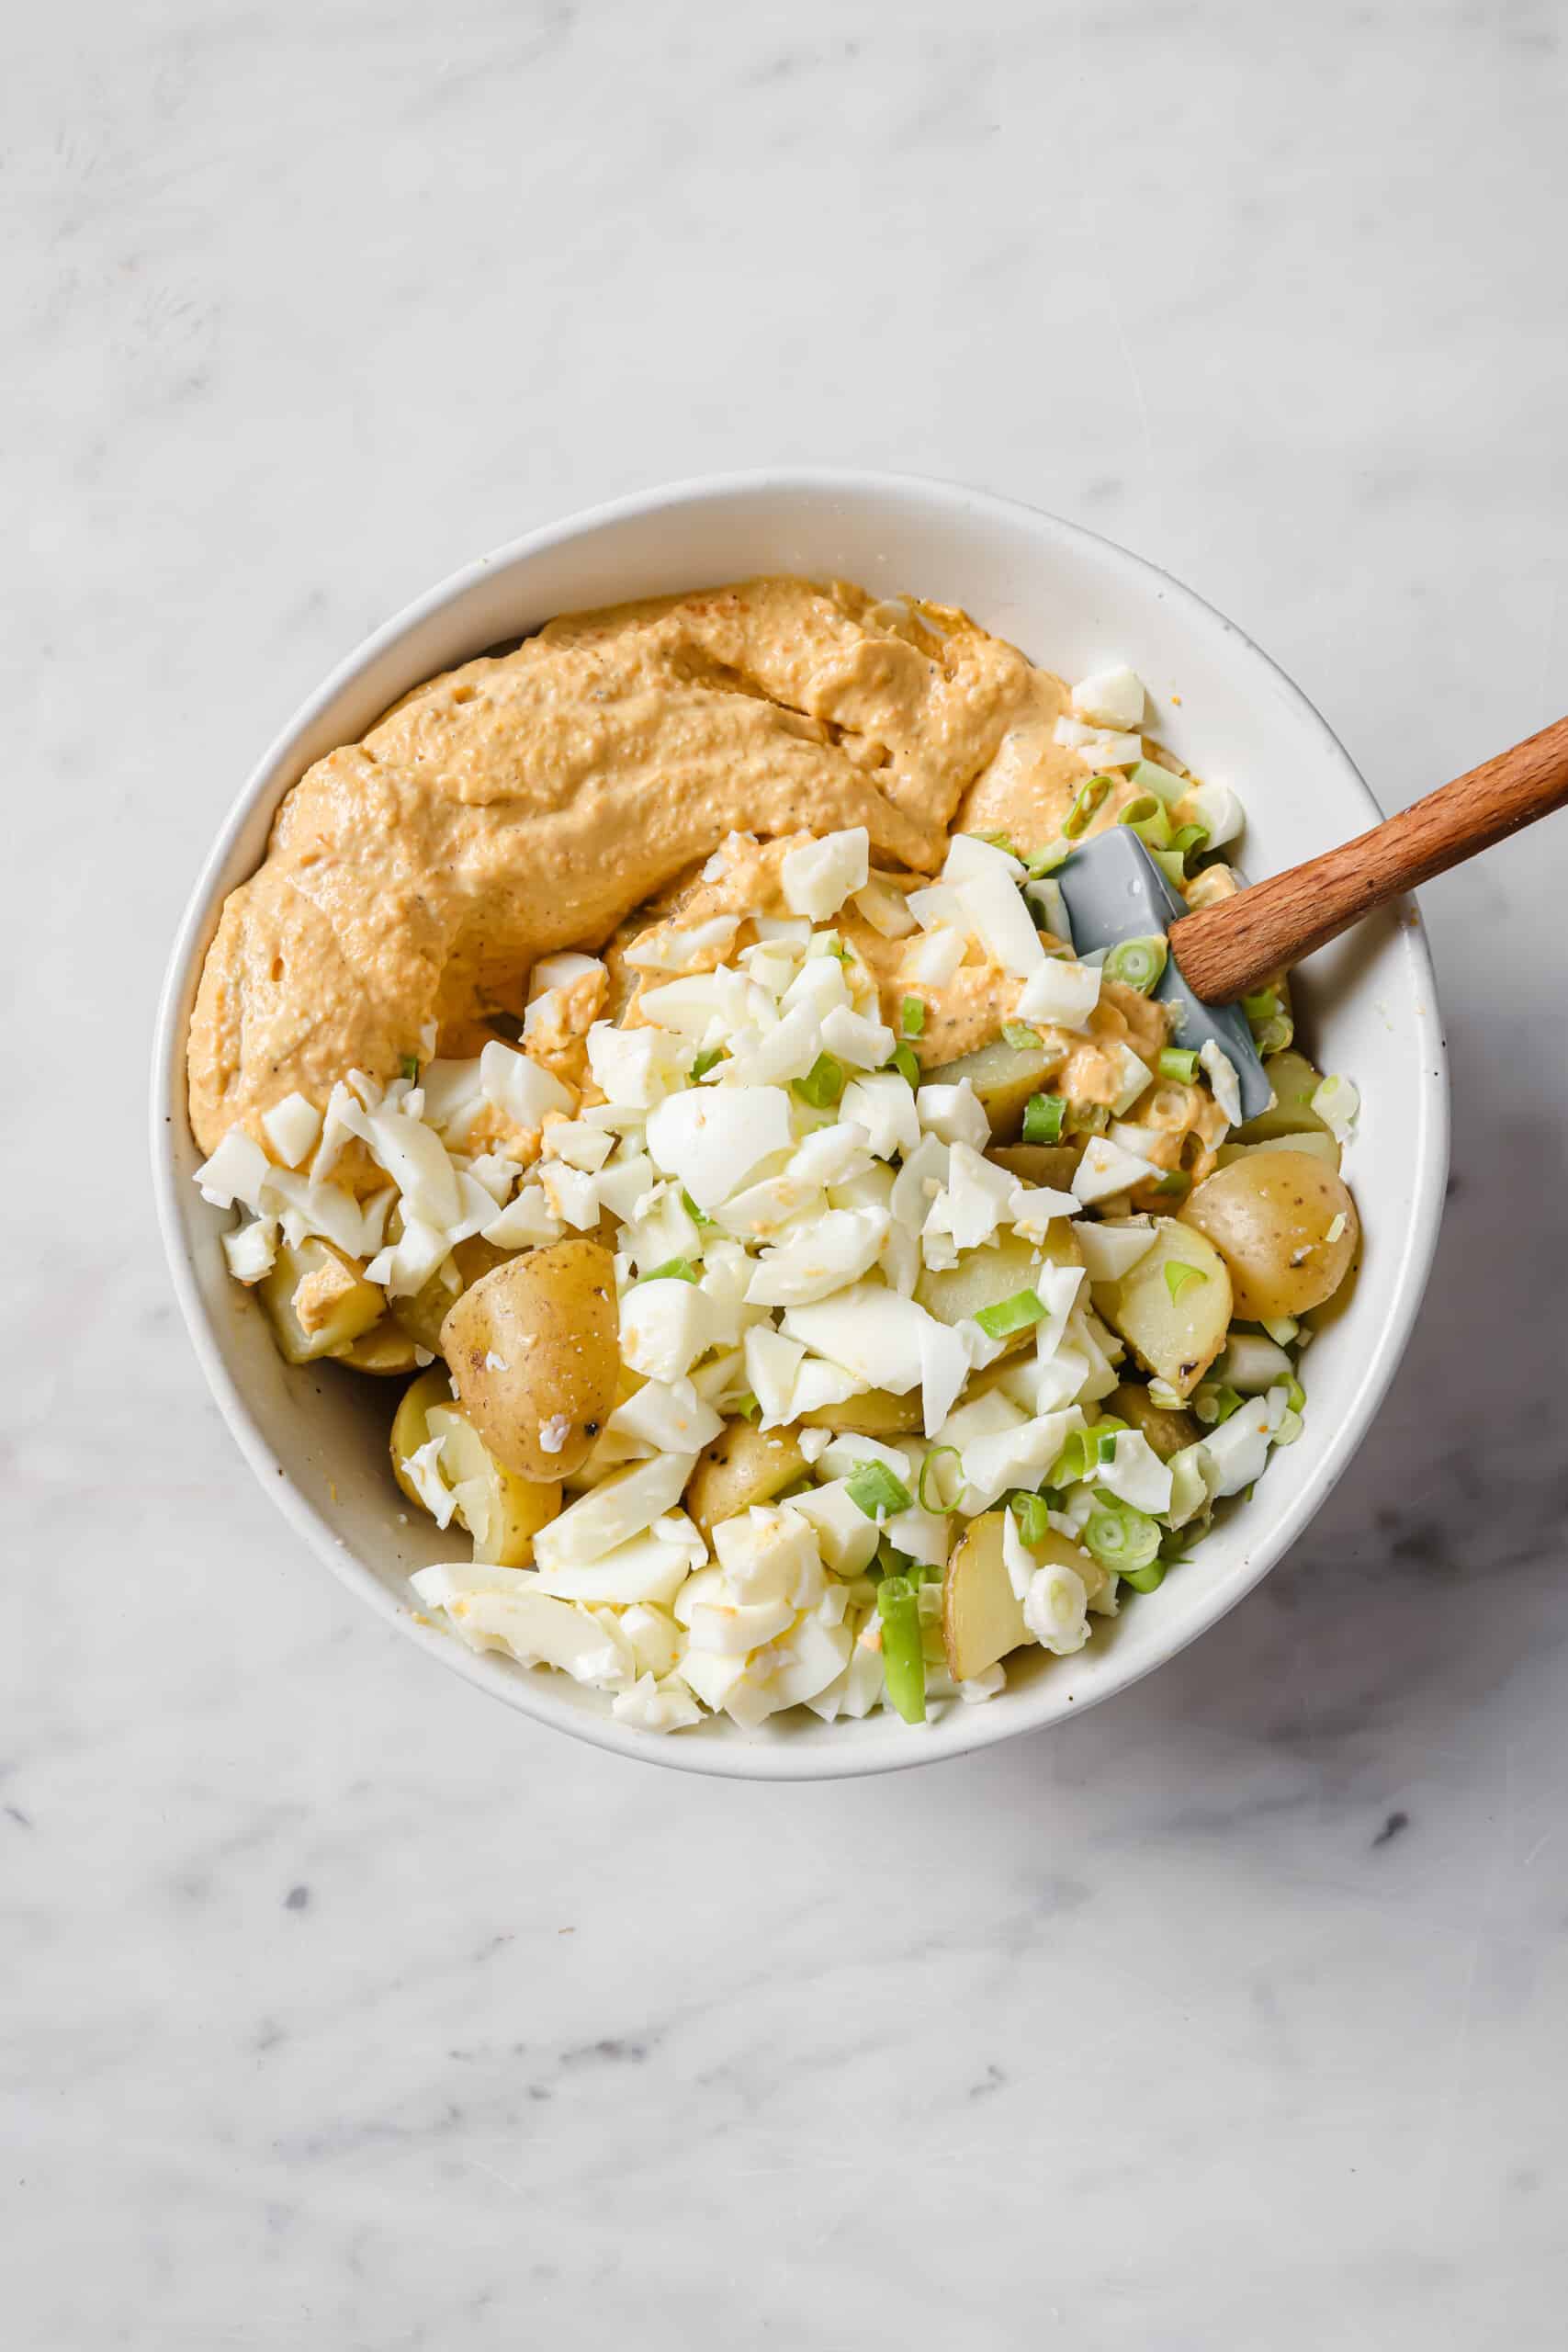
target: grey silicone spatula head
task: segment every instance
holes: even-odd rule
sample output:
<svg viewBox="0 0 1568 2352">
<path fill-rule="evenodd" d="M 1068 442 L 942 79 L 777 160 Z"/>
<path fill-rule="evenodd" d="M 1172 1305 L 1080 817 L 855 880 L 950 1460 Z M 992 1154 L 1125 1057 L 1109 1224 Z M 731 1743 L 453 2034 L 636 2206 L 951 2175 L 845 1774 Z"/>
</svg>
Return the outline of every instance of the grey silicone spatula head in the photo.
<svg viewBox="0 0 1568 2352">
<path fill-rule="evenodd" d="M 1164 936 L 1189 910 L 1155 862 L 1145 844 L 1130 827 L 1116 825 L 1084 843 L 1055 872 L 1070 922 L 1074 948 L 1080 957 L 1131 938 Z M 1269 1107 L 1273 1092 L 1255 1047 L 1247 1021 L 1238 1006 L 1206 1004 L 1187 986 L 1172 954 L 1152 994 L 1178 1009 L 1172 1044 L 1199 1051 L 1212 1039 L 1237 1070 L 1244 1119 L 1252 1119 Z"/>
</svg>

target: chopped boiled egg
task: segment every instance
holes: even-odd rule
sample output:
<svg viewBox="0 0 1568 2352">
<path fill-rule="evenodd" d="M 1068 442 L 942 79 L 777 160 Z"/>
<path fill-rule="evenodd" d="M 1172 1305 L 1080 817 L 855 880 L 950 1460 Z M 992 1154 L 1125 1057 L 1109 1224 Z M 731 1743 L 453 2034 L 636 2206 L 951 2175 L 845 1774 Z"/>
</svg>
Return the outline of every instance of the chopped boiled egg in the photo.
<svg viewBox="0 0 1568 2352">
<path fill-rule="evenodd" d="M 949 1145 L 964 1143 L 978 1153 L 983 1150 L 990 1136 L 989 1122 L 967 1079 L 956 1082 L 920 1085 L 914 1098 L 919 1123 L 924 1132 Z"/>
<path fill-rule="evenodd" d="M 761 1086 L 687 1091 L 669 1096 L 653 1108 L 647 1125 L 648 1149 L 657 1166 L 677 1178 L 702 1210 L 711 1211 L 736 1191 L 761 1161 L 793 1143 L 789 1097 L 780 1087 Z"/>
<path fill-rule="evenodd" d="M 683 1377 L 714 1340 L 714 1326 L 710 1302 L 696 1283 L 674 1276 L 637 1282 L 623 1297 L 620 1306 L 620 1341 L 622 1357 L 628 1368 L 653 1379 L 671 1383 Z"/>
<path fill-rule="evenodd" d="M 865 888 L 869 878 L 869 834 L 865 827 L 854 827 L 828 834 L 786 853 L 781 864 L 780 877 L 784 897 L 792 912 L 820 922 L 837 911 L 847 898 Z"/>
<path fill-rule="evenodd" d="M 1071 698 L 1075 717 L 1098 728 L 1132 729 L 1139 727 L 1145 715 L 1145 691 L 1140 678 L 1126 665 L 1117 665 L 1089 676 L 1074 686 Z"/>
<path fill-rule="evenodd" d="M 1099 967 L 1065 957 L 1044 957 L 1020 990 L 1013 1016 L 1021 1023 L 1041 1022 L 1078 1034 L 1086 1031 L 1100 995 L 1101 975 Z"/>
<path fill-rule="evenodd" d="M 1157 1179 L 1162 1171 L 1155 1165 L 1101 1136 L 1089 1137 L 1072 1179 L 1072 1192 L 1079 1203 L 1085 1206 L 1125 1192 L 1138 1184 Z"/>
</svg>

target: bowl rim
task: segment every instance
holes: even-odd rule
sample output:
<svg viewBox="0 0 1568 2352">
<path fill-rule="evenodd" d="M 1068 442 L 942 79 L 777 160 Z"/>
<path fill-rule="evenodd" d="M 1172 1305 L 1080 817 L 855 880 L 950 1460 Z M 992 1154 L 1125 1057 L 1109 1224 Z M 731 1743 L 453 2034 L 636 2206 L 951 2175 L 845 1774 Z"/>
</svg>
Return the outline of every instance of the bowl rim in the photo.
<svg viewBox="0 0 1568 2352">
<path fill-rule="evenodd" d="M 873 495 L 946 509 L 997 525 L 1023 521 L 1109 553 L 1176 609 L 1224 634 L 1262 670 L 1363 803 L 1369 826 L 1384 813 L 1336 734 L 1297 684 L 1229 617 L 1150 559 L 1029 502 L 943 479 L 849 466 L 743 469 L 657 484 L 578 511 L 493 548 L 412 600 L 361 640 L 299 706 L 252 767 L 200 867 L 175 934 L 158 1003 L 151 1072 L 151 1148 L 156 1211 L 174 1286 L 199 1364 L 233 1438 L 273 1501 L 316 1555 L 357 1598 L 477 1688 L 541 1724 L 616 1755 L 706 1777 L 781 1782 L 855 1778 L 942 1761 L 1081 1717 L 1168 1662 L 1240 1603 L 1303 1533 L 1348 1468 L 1392 1382 L 1414 1327 L 1438 1238 L 1448 1168 L 1450 1119 L 1446 1051 L 1431 955 L 1423 925 L 1407 924 L 1402 944 L 1419 984 L 1417 1019 L 1424 1019 L 1411 1206 L 1393 1277 L 1393 1308 L 1361 1367 L 1349 1404 L 1301 1495 L 1252 1544 L 1225 1583 L 1167 1645 L 1149 1657 L 1115 1668 L 1072 1709 L 1051 1713 L 1047 1683 L 1043 1703 L 964 1709 L 963 1736 L 934 1744 L 917 1737 L 863 1746 L 846 1737 L 841 1756 L 826 1745 L 649 1737 L 601 1711 L 568 1710 L 547 1688 L 554 1678 L 522 1671 L 505 1678 L 397 1599 L 311 1506 L 265 1438 L 239 1382 L 229 1371 L 196 1275 L 172 1136 L 185 1102 L 184 1052 L 188 998 L 217 921 L 220 883 L 238 840 L 270 791 L 276 807 L 292 785 L 276 782 L 295 749 L 362 673 L 434 616 L 461 601 L 496 571 L 622 521 L 748 496 Z"/>
</svg>

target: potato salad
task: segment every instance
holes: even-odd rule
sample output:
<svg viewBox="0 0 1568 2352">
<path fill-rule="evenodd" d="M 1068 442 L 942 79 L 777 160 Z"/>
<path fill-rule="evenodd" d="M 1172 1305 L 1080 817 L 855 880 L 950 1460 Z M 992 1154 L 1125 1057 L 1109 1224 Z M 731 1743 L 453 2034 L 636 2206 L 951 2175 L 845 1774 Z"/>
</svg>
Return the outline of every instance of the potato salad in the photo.
<svg viewBox="0 0 1568 2352">
<path fill-rule="evenodd" d="M 1073 1655 L 1122 1607 L 1141 1607 L 1302 1430 L 1309 1318 L 1346 1280 L 1359 1246 L 1356 1206 L 1339 1170 L 1357 1096 L 1297 1052 L 1284 978 L 1244 1007 L 1273 1088 L 1272 1108 L 1241 1126 L 1235 1070 L 1218 1049 L 1183 1050 L 1156 997 L 1165 945 L 1144 939 L 1079 958 L 1055 873 L 1088 831 L 1132 823 L 1192 905 L 1237 887 L 1221 855 L 1242 823 L 1234 794 L 1199 783 L 1142 729 L 1144 688 L 1123 670 L 1083 682 L 1054 734 L 1084 779 L 1053 839 L 953 832 L 934 875 L 876 862 L 864 826 L 756 837 L 739 831 L 593 952 L 549 954 L 528 975 L 518 1011 L 453 1040 L 428 1026 L 389 1079 L 344 1069 L 322 1102 L 297 1091 L 224 1136 L 197 1180 L 237 1221 L 223 1241 L 231 1275 L 257 1295 L 291 1364 L 328 1360 L 399 1385 L 389 1405 L 389 1521 L 428 1518 L 445 1554 L 411 1577 L 412 1603 L 460 1642 L 592 1685 L 618 1721 L 653 1735 L 722 1715 L 749 1729 L 801 1706 L 829 1722 L 886 1707 L 909 1724 L 1002 1690 L 1010 1659 Z"/>
</svg>

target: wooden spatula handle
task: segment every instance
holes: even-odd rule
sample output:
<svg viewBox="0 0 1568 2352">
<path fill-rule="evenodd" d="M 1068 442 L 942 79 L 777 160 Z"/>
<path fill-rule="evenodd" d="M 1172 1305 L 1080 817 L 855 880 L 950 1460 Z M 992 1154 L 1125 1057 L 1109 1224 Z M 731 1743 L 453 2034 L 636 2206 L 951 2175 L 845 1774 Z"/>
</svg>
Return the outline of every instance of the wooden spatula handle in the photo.
<svg viewBox="0 0 1568 2352">
<path fill-rule="evenodd" d="M 1528 824 L 1568 804 L 1568 716 L 1423 798 L 1353 841 L 1179 920 L 1169 931 L 1170 948 L 1189 986 L 1206 1002 L 1230 1002 L 1314 952 L 1378 906 L 1470 857 Z"/>
</svg>

